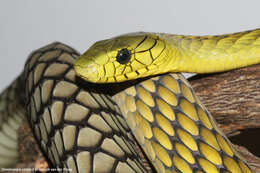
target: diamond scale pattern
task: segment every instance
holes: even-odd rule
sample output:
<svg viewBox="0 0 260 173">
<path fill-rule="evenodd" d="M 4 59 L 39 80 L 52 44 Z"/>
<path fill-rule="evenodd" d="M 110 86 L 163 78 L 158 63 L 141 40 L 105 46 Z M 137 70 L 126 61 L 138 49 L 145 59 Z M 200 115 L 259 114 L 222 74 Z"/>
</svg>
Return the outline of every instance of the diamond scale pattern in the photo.
<svg viewBox="0 0 260 173">
<path fill-rule="evenodd" d="M 135 142 L 131 133 L 122 116 L 116 110 L 115 105 L 108 96 L 95 93 L 88 84 L 78 84 L 73 70 L 73 63 L 79 55 L 75 50 L 61 43 L 54 43 L 37 50 L 31 54 L 25 66 L 26 72 L 24 73 L 26 81 L 26 94 L 28 99 L 26 101 L 27 109 L 30 114 L 28 118 L 31 126 L 35 131 L 37 140 L 41 145 L 42 150 L 49 159 L 52 165 L 61 168 L 70 168 L 75 172 L 82 173 L 101 172 L 134 172 L 142 173 L 147 172 L 136 150 Z"/>
<path fill-rule="evenodd" d="M 184 77 L 180 74 L 168 74 L 150 79 L 149 82 L 145 81 L 117 94 L 114 98 L 121 109 L 122 107 L 122 112 L 126 117 L 128 124 L 132 125 L 134 135 L 158 172 L 180 172 L 184 173 L 203 172 L 209 173 L 240 172 L 252 172 L 243 159 L 239 156 L 221 130 L 217 126 L 215 121 L 208 111 L 203 106 L 195 95 L 191 87 Z"/>
</svg>

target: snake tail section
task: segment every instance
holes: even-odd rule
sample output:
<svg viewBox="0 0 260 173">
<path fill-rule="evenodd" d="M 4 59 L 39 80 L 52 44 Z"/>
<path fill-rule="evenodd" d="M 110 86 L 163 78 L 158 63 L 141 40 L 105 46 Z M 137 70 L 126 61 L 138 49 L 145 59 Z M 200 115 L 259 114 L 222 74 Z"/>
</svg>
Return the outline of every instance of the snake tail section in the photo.
<svg viewBox="0 0 260 173">
<path fill-rule="evenodd" d="M 214 119 L 202 104 L 185 78 L 180 74 L 166 74 L 168 75 L 159 76 L 143 82 L 127 89 L 116 95 L 114 97 L 122 112 L 129 126 L 132 130 L 137 140 L 156 169 L 158 173 L 200 173 L 204 172 L 209 173 L 251 173 L 253 172 L 244 160 L 235 150 L 232 145 L 222 131 L 218 128 Z"/>
<path fill-rule="evenodd" d="M 110 97 L 105 95 L 90 91 L 90 86 L 77 83 L 73 65 L 79 54 L 77 51 L 61 43 L 54 43 L 33 52 L 29 58 L 25 66 L 25 92 L 28 99 L 26 105 L 29 122 L 39 144 L 53 166 L 64 170 L 71 169 L 73 173 L 103 173 L 107 172 L 128 173 L 145 173 L 146 169 L 136 150 L 135 142 L 125 121 L 119 111 L 119 108 L 112 102 Z"/>
<path fill-rule="evenodd" d="M 18 162 L 20 157 L 19 153 L 18 144 L 18 130 L 25 116 L 25 112 L 24 105 L 21 99 L 22 93 L 20 86 L 22 85 L 21 80 L 21 75 L 20 77 L 16 79 L 13 83 L 0 94 L 0 168 L 8 168 L 12 167 Z"/>
</svg>

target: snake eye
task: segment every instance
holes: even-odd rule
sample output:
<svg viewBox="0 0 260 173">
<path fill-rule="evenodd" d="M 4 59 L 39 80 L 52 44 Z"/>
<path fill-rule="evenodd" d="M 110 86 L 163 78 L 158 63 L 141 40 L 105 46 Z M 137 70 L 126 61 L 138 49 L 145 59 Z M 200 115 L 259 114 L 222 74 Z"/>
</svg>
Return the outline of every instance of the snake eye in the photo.
<svg viewBox="0 0 260 173">
<path fill-rule="evenodd" d="M 131 57 L 131 53 L 128 49 L 124 48 L 120 50 L 119 49 L 117 56 L 116 55 L 116 59 L 120 64 L 124 64 L 128 63 Z"/>
</svg>

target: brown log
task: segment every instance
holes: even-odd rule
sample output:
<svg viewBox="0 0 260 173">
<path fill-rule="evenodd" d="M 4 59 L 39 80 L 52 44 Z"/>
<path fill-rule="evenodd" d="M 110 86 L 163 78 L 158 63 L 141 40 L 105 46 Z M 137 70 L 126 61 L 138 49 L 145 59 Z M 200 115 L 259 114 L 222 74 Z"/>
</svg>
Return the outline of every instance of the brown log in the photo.
<svg viewBox="0 0 260 173">
<path fill-rule="evenodd" d="M 25 118 L 19 129 L 19 133 L 18 137 L 19 143 L 19 147 L 20 161 L 17 163 L 16 168 L 22 169 L 18 172 L 21 173 L 26 173 L 30 172 L 28 169 L 31 168 L 31 172 L 34 170 L 39 170 L 40 173 L 46 173 L 49 167 L 47 162 L 44 157 L 37 143 L 29 126 L 29 124 L 26 118 Z M 10 171 L 10 173 L 17 173 L 17 171 Z"/>
<path fill-rule="evenodd" d="M 217 121 L 222 129 L 233 143 L 244 147 L 249 150 L 252 154 L 248 154 L 246 150 L 239 148 L 243 156 L 247 159 L 249 163 L 256 171 L 260 171 L 260 150 L 260 64 L 223 73 L 203 75 L 198 75 L 191 78 L 189 80 L 196 93 L 209 111 Z"/>
</svg>

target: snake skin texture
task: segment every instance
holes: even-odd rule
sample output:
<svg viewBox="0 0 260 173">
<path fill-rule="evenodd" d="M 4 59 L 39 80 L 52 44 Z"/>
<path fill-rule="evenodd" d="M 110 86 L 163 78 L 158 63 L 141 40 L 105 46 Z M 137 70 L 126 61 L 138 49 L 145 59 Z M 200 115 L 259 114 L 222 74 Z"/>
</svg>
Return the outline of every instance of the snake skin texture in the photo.
<svg viewBox="0 0 260 173">
<path fill-rule="evenodd" d="M 162 76 L 153 78 L 152 80 L 148 80 L 125 90 L 114 97 L 134 134 L 137 140 L 158 172 L 168 173 L 172 172 L 191 173 L 198 173 L 202 172 L 211 173 L 222 173 L 226 172 L 239 173 L 248 173 L 252 172 L 248 166 L 238 153 L 234 149 L 231 144 L 222 131 L 218 128 L 214 119 L 194 94 L 193 90 L 185 78 L 180 74 L 169 74 Z"/>
<path fill-rule="evenodd" d="M 136 151 L 133 138 L 127 125 L 123 117 L 119 114 L 118 109 L 108 96 L 92 92 L 88 90 L 88 86 L 81 87 L 75 84 L 76 80 L 73 65 L 74 61 L 79 55 L 76 51 L 63 44 L 58 43 L 54 43 L 50 45 L 33 52 L 26 64 L 25 69 L 29 69 L 25 73 L 26 84 L 27 106 L 27 110 L 30 114 L 29 119 L 30 124 L 42 149 L 54 167 L 65 168 L 72 168 L 74 173 L 93 172 L 99 173 L 106 172 L 145 172 L 145 169 Z"/>
<path fill-rule="evenodd" d="M 73 173 L 149 173 L 153 172 L 164 173 L 247 173 L 253 172 L 234 149 L 223 133 L 216 125 L 215 121 L 195 95 L 190 85 L 181 74 L 168 74 L 143 81 L 112 96 L 99 92 L 95 85 L 81 81 L 76 77 L 73 67 L 74 62 L 79 55 L 77 51 L 61 43 L 56 42 L 35 51 L 30 55 L 25 65 L 25 70 L 16 81 L 0 95 L 0 168 L 14 165 L 19 159 L 17 144 L 17 136 L 16 132 L 26 112 L 27 118 L 38 143 L 42 151 L 49 162 L 51 167 L 71 169 Z M 150 161 L 140 156 L 139 144 Z M 112 91 L 117 87 L 107 89 Z M 150 169 L 154 165 L 156 170 Z"/>
<path fill-rule="evenodd" d="M 98 83 L 106 83 L 123 82 L 129 80 L 137 79 L 145 77 L 167 73 L 187 72 L 192 73 L 211 73 L 222 72 L 247 66 L 260 63 L 260 29 L 253 30 L 229 34 L 220 35 L 198 36 L 181 35 L 161 33 L 140 32 L 130 33 L 99 41 L 95 43 L 88 49 L 80 57 L 75 63 L 75 70 L 78 76 L 87 81 Z M 118 56 L 123 54 L 127 57 L 127 61 L 121 64 L 118 60 Z M 119 52 L 123 50 L 126 54 Z"/>
<path fill-rule="evenodd" d="M 21 81 L 21 77 L 18 78 L 18 79 L 14 81 L 11 85 L 2 92 L 0 96 L 0 168 L 5 167 L 10 167 L 17 163 L 19 161 L 18 142 L 18 135 L 17 131 L 24 118 L 25 112 L 24 106 L 21 100 L 22 99 L 17 99 L 17 95 L 21 95 L 21 89 L 19 85 L 20 81 Z"/>
</svg>

